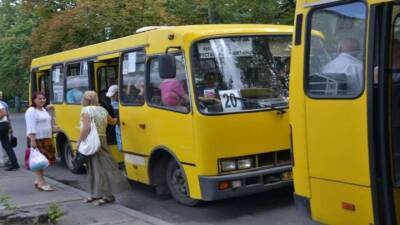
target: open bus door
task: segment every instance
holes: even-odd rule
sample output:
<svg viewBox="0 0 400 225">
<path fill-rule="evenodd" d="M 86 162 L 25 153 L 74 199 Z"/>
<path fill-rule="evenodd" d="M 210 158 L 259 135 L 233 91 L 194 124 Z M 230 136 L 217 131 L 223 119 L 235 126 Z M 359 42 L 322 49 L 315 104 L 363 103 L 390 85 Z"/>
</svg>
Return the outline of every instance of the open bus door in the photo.
<svg viewBox="0 0 400 225">
<path fill-rule="evenodd" d="M 369 77 L 370 83 L 369 87 L 371 91 L 369 97 L 369 121 L 370 141 L 371 183 L 373 199 L 375 224 L 400 224 L 400 5 L 392 3 L 387 3 L 371 7 L 371 25 L 369 33 L 371 38 L 370 43 L 370 50 Z"/>
</svg>

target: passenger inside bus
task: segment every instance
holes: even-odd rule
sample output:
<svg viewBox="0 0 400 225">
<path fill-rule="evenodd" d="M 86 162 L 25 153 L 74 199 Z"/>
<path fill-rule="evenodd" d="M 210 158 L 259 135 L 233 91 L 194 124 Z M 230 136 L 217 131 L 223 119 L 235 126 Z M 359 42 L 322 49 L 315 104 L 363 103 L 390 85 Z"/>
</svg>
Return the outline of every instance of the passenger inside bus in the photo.
<svg viewBox="0 0 400 225">
<path fill-rule="evenodd" d="M 75 104 L 79 104 L 80 103 L 82 99 L 83 93 L 84 90 L 80 87 L 76 87 L 72 88 L 67 91 L 66 98 L 67 103 Z"/>
<path fill-rule="evenodd" d="M 186 112 L 188 109 L 189 97 L 181 81 L 175 78 L 173 79 L 167 79 L 163 80 L 159 87 L 161 92 L 161 100 L 163 105 L 166 106 L 171 107 L 178 108 L 182 107 Z"/>
<path fill-rule="evenodd" d="M 360 52 L 360 47 L 359 43 L 356 39 L 352 38 L 346 38 L 339 41 L 337 49 L 338 56 L 322 68 L 322 73 L 327 76 L 338 75 L 344 74 L 346 79 L 347 89 L 347 93 L 360 93 L 363 87 L 363 63 L 356 57 Z"/>
<path fill-rule="evenodd" d="M 114 111 L 115 118 L 114 116 L 113 118 L 119 120 L 119 104 L 118 89 L 118 85 L 111 85 L 108 90 L 106 94 L 106 98 L 107 96 L 110 100 L 110 104 Z M 117 142 L 118 150 L 122 151 L 122 144 L 120 128 L 118 124 L 116 124 L 114 129 L 115 129 L 116 140 Z"/>
<path fill-rule="evenodd" d="M 122 87 L 121 94 L 121 99 L 122 103 L 126 103 L 131 104 L 140 105 L 144 103 L 144 80 L 143 76 L 138 76 L 134 77 L 135 81 L 131 80 L 127 81 Z"/>
<path fill-rule="evenodd" d="M 144 89 L 145 85 L 144 83 L 144 79 L 143 77 L 139 77 L 136 81 L 134 85 L 134 87 L 135 87 L 137 91 L 137 95 L 140 96 L 144 96 Z"/>
</svg>

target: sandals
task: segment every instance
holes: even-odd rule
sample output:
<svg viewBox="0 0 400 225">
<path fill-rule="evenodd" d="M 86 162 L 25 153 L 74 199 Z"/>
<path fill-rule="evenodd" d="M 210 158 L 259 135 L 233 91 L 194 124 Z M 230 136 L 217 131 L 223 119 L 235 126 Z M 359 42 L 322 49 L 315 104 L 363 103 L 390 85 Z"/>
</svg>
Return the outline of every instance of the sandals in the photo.
<svg viewBox="0 0 400 225">
<path fill-rule="evenodd" d="M 42 186 L 37 185 L 37 189 L 40 191 L 49 192 L 55 191 L 54 190 L 50 185 L 46 185 Z"/>
<path fill-rule="evenodd" d="M 100 206 L 104 204 L 110 203 L 114 203 L 116 199 L 114 198 L 116 197 L 113 196 L 109 197 L 104 197 L 93 201 L 93 204 L 96 206 Z"/>
</svg>

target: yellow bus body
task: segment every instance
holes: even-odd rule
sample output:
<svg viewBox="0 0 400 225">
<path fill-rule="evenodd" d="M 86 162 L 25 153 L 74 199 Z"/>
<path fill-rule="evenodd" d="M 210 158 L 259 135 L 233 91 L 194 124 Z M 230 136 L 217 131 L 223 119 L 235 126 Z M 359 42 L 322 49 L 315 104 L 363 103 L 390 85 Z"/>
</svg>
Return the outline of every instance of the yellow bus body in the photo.
<svg viewBox="0 0 400 225">
<path fill-rule="evenodd" d="M 143 183 L 155 186 L 163 192 L 162 185 L 157 183 L 157 174 L 165 171 L 152 171 L 155 160 L 165 157 L 174 158 L 183 170 L 186 178 L 189 198 L 197 200 L 212 200 L 253 193 L 291 184 L 291 177 L 270 187 L 263 184 L 261 180 L 257 181 L 257 189 L 246 191 L 237 190 L 219 191 L 217 186 L 213 187 L 213 191 L 218 193 L 209 194 L 201 185 L 201 178 L 220 181 L 224 179 L 228 181 L 250 177 L 262 178 L 259 173 L 278 168 L 257 168 L 229 173 L 220 173 L 218 160 L 227 158 L 253 156 L 289 149 L 289 137 L 288 114 L 286 109 L 282 112 L 274 110 L 266 110 L 209 116 L 201 113 L 194 102 L 196 101 L 194 91 L 190 52 L 193 43 L 206 38 L 228 37 L 258 35 L 263 36 L 291 36 L 293 28 L 289 26 L 267 25 L 194 25 L 189 26 L 161 28 L 110 41 L 81 48 L 38 58 L 32 61 L 32 69 L 34 73 L 38 68 L 71 62 L 83 59 L 94 59 L 94 69 L 97 64 L 110 59 L 116 59 L 120 62 L 120 58 L 123 53 L 131 49 L 145 49 L 146 58 L 164 54 L 167 48 L 173 46 L 179 46 L 184 56 L 189 88 L 192 109 L 187 113 L 179 113 L 154 107 L 147 102 L 140 106 L 133 106 L 119 105 L 119 110 L 122 138 L 123 154 L 119 153 L 113 145 L 114 156 L 119 160 L 123 159 L 128 178 Z M 62 131 L 64 138 L 68 139 L 74 149 L 79 133 L 79 115 L 81 105 L 60 104 L 51 104 L 55 107 L 57 122 Z M 284 167 L 286 172 L 291 171 L 290 159 Z M 55 141 L 60 144 L 60 139 Z"/>
<path fill-rule="evenodd" d="M 291 134 L 294 157 L 293 173 L 295 192 L 295 203 L 300 210 L 322 224 L 358 225 L 365 224 L 399 224 L 399 197 L 400 189 L 392 184 L 392 172 L 387 172 L 388 181 L 383 181 L 384 175 L 376 175 L 377 167 L 382 168 L 381 162 L 375 163 L 378 159 L 372 151 L 381 152 L 386 151 L 390 154 L 391 149 L 380 149 L 373 134 L 378 128 L 373 128 L 377 122 L 371 119 L 380 107 L 375 103 L 376 99 L 375 95 L 382 75 L 378 71 L 379 67 L 372 63 L 378 55 L 371 46 L 378 45 L 372 41 L 383 37 L 383 33 L 375 30 L 382 25 L 382 15 L 376 12 L 384 12 L 383 8 L 388 6 L 396 8 L 395 1 L 376 0 L 358 1 L 344 1 L 302 0 L 296 2 L 296 36 L 293 40 L 292 57 L 300 60 L 291 60 L 290 99 L 290 118 Z M 363 4 L 366 10 L 364 20 L 365 25 L 364 29 L 365 35 L 352 37 L 361 42 L 364 38 L 364 44 L 361 43 L 360 60 L 363 64 L 363 90 L 356 96 L 312 96 L 310 86 L 312 73 L 307 74 L 313 64 L 310 33 L 321 33 L 325 42 L 325 47 L 329 44 L 339 44 L 340 38 L 327 44 L 332 37 L 340 34 L 347 27 L 353 27 L 346 32 L 350 33 L 356 29 L 354 23 L 347 21 L 345 17 L 355 11 L 345 7 L 358 3 Z M 323 28 L 315 30 L 321 20 L 320 14 L 328 15 L 339 14 L 340 10 L 343 14 L 341 20 L 332 26 L 332 33 L 327 32 Z M 391 220 L 387 208 L 381 208 L 381 202 L 386 201 L 379 196 L 383 193 L 390 193 L 392 206 L 388 208 L 396 214 Z M 389 192 L 376 188 L 384 182 L 386 182 Z M 357 20 L 358 14 L 350 20 Z M 389 162 L 387 168 L 394 167 Z M 375 26 L 373 20 L 379 21 Z M 390 161 L 392 156 L 388 156 L 387 160 Z M 390 39 L 385 42 L 391 43 Z M 342 21 L 342 26 L 338 25 Z"/>
</svg>

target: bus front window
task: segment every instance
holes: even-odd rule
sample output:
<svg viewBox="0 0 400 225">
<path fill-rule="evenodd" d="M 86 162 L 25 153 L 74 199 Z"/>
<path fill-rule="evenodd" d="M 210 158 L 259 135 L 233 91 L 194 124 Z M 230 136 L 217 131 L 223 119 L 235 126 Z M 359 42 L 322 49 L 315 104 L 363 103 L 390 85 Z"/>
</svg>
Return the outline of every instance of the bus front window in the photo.
<svg viewBox="0 0 400 225">
<path fill-rule="evenodd" d="M 194 44 L 192 51 L 193 74 L 195 85 L 195 90 L 198 106 L 201 112 L 209 114 L 238 112 L 267 109 L 273 109 L 277 107 L 287 107 L 289 63 L 291 36 L 247 36 L 245 37 L 233 37 L 219 38 L 203 40 Z"/>
</svg>

